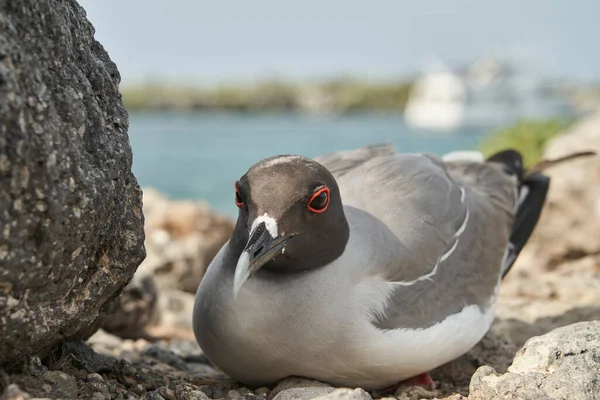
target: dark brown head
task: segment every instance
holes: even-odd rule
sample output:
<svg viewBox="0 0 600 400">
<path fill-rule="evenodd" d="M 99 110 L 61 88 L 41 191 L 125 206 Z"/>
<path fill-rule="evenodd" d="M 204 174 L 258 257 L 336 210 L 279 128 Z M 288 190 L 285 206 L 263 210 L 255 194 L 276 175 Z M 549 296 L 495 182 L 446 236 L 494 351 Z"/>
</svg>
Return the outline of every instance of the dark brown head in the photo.
<svg viewBox="0 0 600 400">
<path fill-rule="evenodd" d="M 349 231 L 336 181 L 327 169 L 312 159 L 294 155 L 282 155 L 263 160 L 250 168 L 248 172 L 235 183 L 235 201 L 239 208 L 239 216 L 230 244 L 239 251 L 240 255 L 236 268 L 234 288 L 236 294 L 247 279 L 260 268 L 283 273 L 306 270 L 324 266 L 338 258 L 343 252 L 348 241 Z"/>
</svg>

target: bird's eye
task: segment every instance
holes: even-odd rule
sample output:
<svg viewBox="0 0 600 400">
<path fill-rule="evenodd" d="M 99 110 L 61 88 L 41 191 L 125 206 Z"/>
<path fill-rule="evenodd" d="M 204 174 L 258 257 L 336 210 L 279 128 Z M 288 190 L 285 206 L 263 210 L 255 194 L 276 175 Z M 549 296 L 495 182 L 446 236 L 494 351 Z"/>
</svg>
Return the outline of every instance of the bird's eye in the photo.
<svg viewBox="0 0 600 400">
<path fill-rule="evenodd" d="M 244 206 L 244 202 L 241 195 L 236 182 L 236 184 L 234 184 L 235 190 L 235 203 L 237 207 L 241 208 Z"/>
<path fill-rule="evenodd" d="M 323 187 L 315 192 L 310 199 L 308 203 L 308 208 L 311 212 L 316 213 L 321 213 L 325 211 L 328 207 L 330 200 L 330 191 L 328 187 Z"/>
</svg>

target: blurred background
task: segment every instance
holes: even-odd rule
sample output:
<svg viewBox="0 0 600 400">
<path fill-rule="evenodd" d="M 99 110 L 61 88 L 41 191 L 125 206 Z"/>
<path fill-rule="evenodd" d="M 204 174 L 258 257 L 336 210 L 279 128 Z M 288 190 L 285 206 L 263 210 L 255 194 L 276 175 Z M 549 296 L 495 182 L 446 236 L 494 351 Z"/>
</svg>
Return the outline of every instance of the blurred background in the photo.
<svg viewBox="0 0 600 400">
<path fill-rule="evenodd" d="M 121 92 L 130 114 L 130 135 L 134 156 L 134 171 L 142 187 L 153 187 L 171 198 L 207 201 L 213 209 L 231 218 L 238 212 L 233 202 L 232 182 L 263 157 L 284 153 L 298 153 L 308 156 L 385 141 L 393 143 L 399 151 L 427 151 L 439 154 L 458 149 L 481 149 L 488 152 L 516 141 L 527 151 L 528 163 L 538 157 L 541 143 L 596 107 L 600 84 L 600 52 L 598 48 L 600 4 L 597 0 L 560 2 L 538 0 L 501 2 L 463 1 L 378 2 L 308 1 L 293 4 L 270 0 L 232 2 L 133 0 L 79 0 L 96 29 L 96 39 L 102 43 L 122 74 Z"/>
</svg>

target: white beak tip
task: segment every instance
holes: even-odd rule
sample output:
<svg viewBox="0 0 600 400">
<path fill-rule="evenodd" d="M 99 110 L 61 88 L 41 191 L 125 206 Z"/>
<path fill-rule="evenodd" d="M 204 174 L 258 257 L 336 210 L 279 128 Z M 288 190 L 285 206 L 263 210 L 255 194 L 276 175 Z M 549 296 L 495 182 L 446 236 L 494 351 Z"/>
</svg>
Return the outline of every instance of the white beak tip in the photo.
<svg viewBox="0 0 600 400">
<path fill-rule="evenodd" d="M 242 286 L 245 283 L 249 276 L 249 264 L 250 258 L 248 252 L 244 251 L 240 256 L 237 263 L 234 276 L 233 289 L 233 294 L 234 300 L 237 299 Z"/>
</svg>

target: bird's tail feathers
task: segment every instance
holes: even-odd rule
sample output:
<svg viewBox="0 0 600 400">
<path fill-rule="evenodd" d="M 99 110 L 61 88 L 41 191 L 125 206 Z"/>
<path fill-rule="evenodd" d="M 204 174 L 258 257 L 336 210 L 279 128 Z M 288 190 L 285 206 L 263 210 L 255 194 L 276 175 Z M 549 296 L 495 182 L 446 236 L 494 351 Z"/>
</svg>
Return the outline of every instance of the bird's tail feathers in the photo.
<svg viewBox="0 0 600 400">
<path fill-rule="evenodd" d="M 545 159 L 539 162 L 525 171 L 525 175 L 529 176 L 540 173 L 551 167 L 555 166 L 574 159 L 596 155 L 596 152 L 592 151 L 580 151 L 578 152 L 574 152 L 570 154 L 557 158 L 553 159 Z"/>
<path fill-rule="evenodd" d="M 509 272 L 518 256 L 528 241 L 539 220 L 549 190 L 550 178 L 541 172 L 551 167 L 571 160 L 597 154 L 592 151 L 585 151 L 577 152 L 555 159 L 546 159 L 527 169 L 524 168 L 521 154 L 517 151 L 510 149 L 496 153 L 485 161 L 502 163 L 508 174 L 516 175 L 519 182 L 518 188 L 515 218 L 508 245 L 503 262 L 503 278 Z"/>
</svg>

